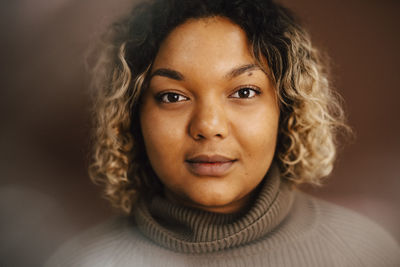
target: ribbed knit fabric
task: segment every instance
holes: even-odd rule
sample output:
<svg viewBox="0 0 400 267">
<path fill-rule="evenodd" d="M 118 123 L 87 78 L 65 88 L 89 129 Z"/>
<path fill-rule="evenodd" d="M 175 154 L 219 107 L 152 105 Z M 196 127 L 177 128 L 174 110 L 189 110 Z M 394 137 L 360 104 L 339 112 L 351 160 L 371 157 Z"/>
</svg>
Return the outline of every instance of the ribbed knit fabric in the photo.
<svg viewBox="0 0 400 267">
<path fill-rule="evenodd" d="M 214 252 L 247 244 L 258 239 L 274 229 L 287 215 L 292 205 L 293 198 L 293 194 L 286 183 L 282 183 L 280 178 L 279 171 L 276 165 L 272 165 L 268 173 L 265 178 L 264 183 L 254 204 L 248 211 L 235 214 L 219 214 L 185 207 L 174 204 L 160 196 L 155 197 L 151 203 L 149 204 L 144 201 L 140 201 L 134 210 L 134 215 L 139 228 L 144 234 L 157 243 L 167 248 L 178 252 L 187 253 L 199 253 Z"/>
<path fill-rule="evenodd" d="M 161 197 L 156 197 L 150 203 L 140 202 L 135 209 L 133 217 L 116 219 L 98 226 L 69 241 L 55 253 L 45 266 L 82 266 L 86 267 L 109 266 L 121 267 L 136 266 L 194 267 L 207 266 L 231 267 L 244 266 L 309 267 L 373 267 L 400 266 L 400 248 L 394 239 L 378 225 L 357 213 L 312 197 L 296 190 L 290 190 L 286 184 L 282 182 L 276 169 L 271 169 L 253 205 L 249 210 L 239 214 L 223 215 L 190 209 L 170 203 Z"/>
</svg>

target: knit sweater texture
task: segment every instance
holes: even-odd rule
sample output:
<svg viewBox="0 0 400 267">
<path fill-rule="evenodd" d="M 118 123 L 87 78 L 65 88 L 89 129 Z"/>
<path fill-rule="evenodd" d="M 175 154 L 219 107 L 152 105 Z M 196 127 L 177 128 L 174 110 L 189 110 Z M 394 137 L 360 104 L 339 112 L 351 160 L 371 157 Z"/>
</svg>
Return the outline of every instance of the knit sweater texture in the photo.
<svg viewBox="0 0 400 267">
<path fill-rule="evenodd" d="M 249 209 L 235 214 L 221 214 L 203 211 L 178 205 L 170 202 L 162 196 L 156 196 L 150 201 L 139 200 L 133 212 L 133 216 L 115 219 L 100 225 L 74 238 L 61 247 L 53 257 L 47 262 L 46 266 L 215 266 L 319 266 L 400 266 L 400 247 L 392 237 L 380 227 L 364 217 L 346 209 L 312 197 L 290 187 L 287 183 L 283 182 L 277 168 L 272 167 L 260 187 L 257 198 Z"/>
</svg>

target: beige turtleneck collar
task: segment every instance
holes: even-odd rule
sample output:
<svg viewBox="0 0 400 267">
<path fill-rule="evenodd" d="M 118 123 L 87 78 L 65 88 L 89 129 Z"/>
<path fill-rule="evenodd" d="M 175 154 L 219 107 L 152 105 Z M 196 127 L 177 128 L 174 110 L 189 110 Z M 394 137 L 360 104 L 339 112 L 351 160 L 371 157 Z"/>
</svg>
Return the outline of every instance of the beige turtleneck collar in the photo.
<svg viewBox="0 0 400 267">
<path fill-rule="evenodd" d="M 155 196 L 149 203 L 143 200 L 139 200 L 133 211 L 136 222 L 140 230 L 148 237 L 160 245 L 174 251 L 186 253 L 202 253 L 219 251 L 230 248 L 242 246 L 258 239 L 266 235 L 282 222 L 289 212 L 293 202 L 293 194 L 287 183 L 281 181 L 280 173 L 276 165 L 272 164 L 270 169 L 267 174 L 260 190 L 252 206 L 245 212 L 234 214 L 224 214 L 208 212 L 178 205 L 170 202 L 161 196 Z"/>
</svg>

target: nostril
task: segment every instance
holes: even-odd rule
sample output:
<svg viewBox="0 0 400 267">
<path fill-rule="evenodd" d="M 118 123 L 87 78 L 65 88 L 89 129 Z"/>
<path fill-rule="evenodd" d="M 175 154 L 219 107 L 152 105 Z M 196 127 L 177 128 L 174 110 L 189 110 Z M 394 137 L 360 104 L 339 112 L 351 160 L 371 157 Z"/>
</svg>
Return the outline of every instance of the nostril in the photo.
<svg viewBox="0 0 400 267">
<path fill-rule="evenodd" d="M 206 137 L 201 134 L 197 134 L 197 139 L 206 139 L 204 138 Z"/>
<path fill-rule="evenodd" d="M 197 134 L 196 137 L 197 140 L 206 139 L 207 139 L 205 135 L 201 134 Z M 219 133 L 214 135 L 217 137 L 220 138 L 224 137 L 223 136 L 223 135 Z"/>
</svg>

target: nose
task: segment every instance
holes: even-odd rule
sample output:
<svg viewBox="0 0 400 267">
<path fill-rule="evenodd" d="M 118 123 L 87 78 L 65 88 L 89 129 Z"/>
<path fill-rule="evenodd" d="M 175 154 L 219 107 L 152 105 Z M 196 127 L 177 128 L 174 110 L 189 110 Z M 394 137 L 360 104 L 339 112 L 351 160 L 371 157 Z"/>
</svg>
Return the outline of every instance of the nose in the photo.
<svg viewBox="0 0 400 267">
<path fill-rule="evenodd" d="M 214 100 L 213 102 L 203 103 L 198 103 L 193 111 L 189 126 L 189 133 L 192 138 L 196 140 L 211 139 L 216 138 L 222 139 L 226 138 L 229 132 L 229 125 L 225 109 L 221 103 L 216 103 Z"/>
</svg>

